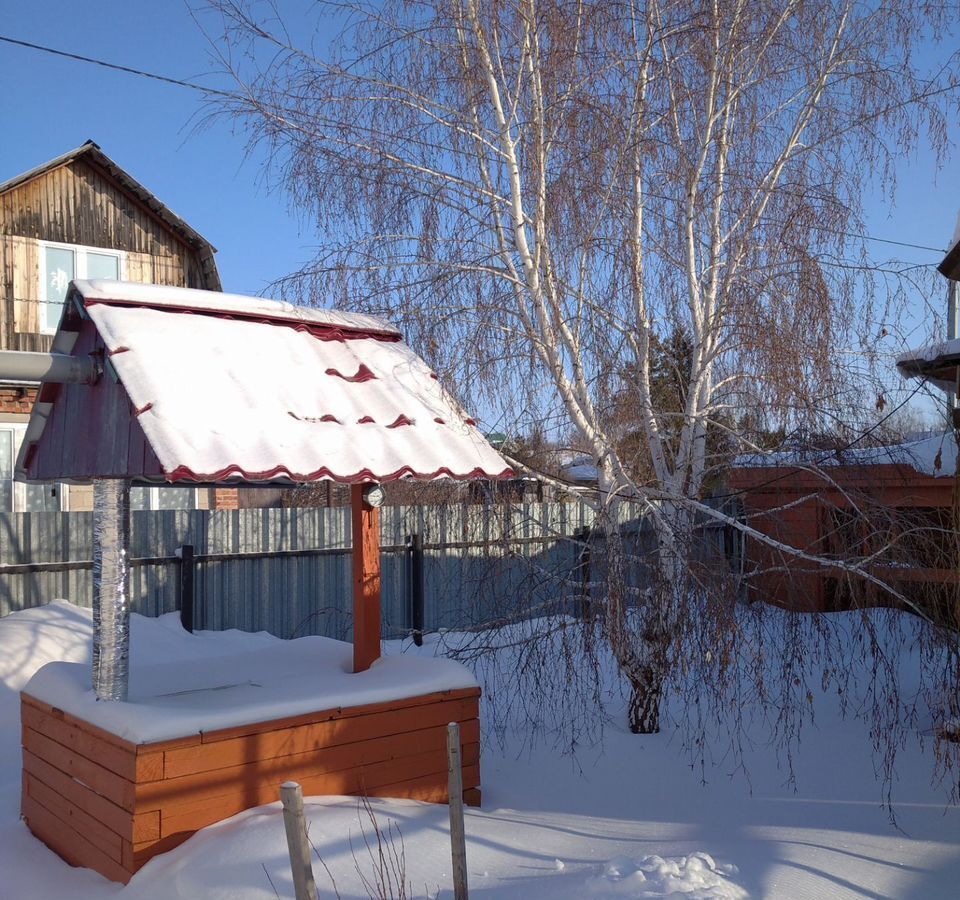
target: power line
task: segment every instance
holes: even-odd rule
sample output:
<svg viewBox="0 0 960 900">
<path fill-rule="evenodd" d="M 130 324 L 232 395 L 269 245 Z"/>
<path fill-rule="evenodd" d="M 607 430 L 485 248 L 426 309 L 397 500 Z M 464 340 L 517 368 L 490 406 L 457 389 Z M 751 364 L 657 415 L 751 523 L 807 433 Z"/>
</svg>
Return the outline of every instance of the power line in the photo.
<svg viewBox="0 0 960 900">
<path fill-rule="evenodd" d="M 9 37 L 4 35 L 0 35 L 0 41 L 10 44 L 89 64 L 100 66 L 105 68 L 155 80 L 165 83 L 187 88 L 205 93 L 232 98 L 236 98 L 236 94 L 228 91 L 204 86 L 191 82 L 173 78 L 77 54 Z"/>
<path fill-rule="evenodd" d="M 205 86 L 195 83 L 109 62 L 6 36 L 0 34 L 0 42 L 6 43 L 97 66 L 186 88 L 207 94 L 237 99 L 238 93 Z M 833 229 L 828 226 L 814 225 L 815 229 L 848 237 L 901 247 L 945 254 L 946 249 L 875 236 L 870 234 Z M 646 195 L 667 201 L 673 201 L 677 198 L 649 193 Z"/>
</svg>

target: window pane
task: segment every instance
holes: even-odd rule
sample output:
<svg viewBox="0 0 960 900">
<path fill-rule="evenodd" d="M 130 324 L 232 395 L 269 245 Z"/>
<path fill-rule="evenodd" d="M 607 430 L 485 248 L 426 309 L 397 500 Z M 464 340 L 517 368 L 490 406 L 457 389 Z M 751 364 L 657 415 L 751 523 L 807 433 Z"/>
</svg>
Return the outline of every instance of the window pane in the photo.
<svg viewBox="0 0 960 900">
<path fill-rule="evenodd" d="M 149 488 L 141 487 L 132 487 L 130 491 L 130 506 L 131 510 L 145 510 L 149 509 L 149 496 L 148 494 Z"/>
<path fill-rule="evenodd" d="M 44 257 L 45 261 L 44 274 L 46 289 L 46 303 L 44 307 L 43 318 L 46 329 L 55 330 L 59 323 L 68 286 L 75 276 L 75 261 L 73 251 L 61 248 L 46 247 Z"/>
<path fill-rule="evenodd" d="M 55 483 L 45 483 L 41 484 L 25 484 L 25 512 L 51 512 L 60 510 L 59 493 L 59 485 Z"/>
<path fill-rule="evenodd" d="M 87 278 L 94 279 L 119 279 L 119 257 L 112 255 L 88 252 L 86 257 L 87 269 Z"/>
<path fill-rule="evenodd" d="M 9 429 L 0 429 L 0 511 L 12 511 L 13 491 L 12 471 L 13 467 L 13 432 Z"/>
<path fill-rule="evenodd" d="M 187 487 L 164 487 L 156 489 L 156 509 L 193 509 L 195 505 L 194 498 L 196 489 Z"/>
</svg>

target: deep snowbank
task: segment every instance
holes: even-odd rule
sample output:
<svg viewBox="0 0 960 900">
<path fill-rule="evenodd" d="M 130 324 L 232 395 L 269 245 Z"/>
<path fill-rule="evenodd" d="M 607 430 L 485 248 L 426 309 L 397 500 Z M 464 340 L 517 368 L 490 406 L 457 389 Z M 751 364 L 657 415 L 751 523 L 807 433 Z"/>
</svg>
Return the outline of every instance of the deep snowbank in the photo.
<svg viewBox="0 0 960 900">
<path fill-rule="evenodd" d="M 942 789 L 931 787 L 932 753 L 916 739 L 903 748 L 895 793 L 900 831 L 889 823 L 871 759 L 872 740 L 863 721 L 838 716 L 836 692 L 813 689 L 814 723 L 803 730 L 794 760 L 799 792 L 789 786 L 783 760 L 769 753 L 760 730 L 748 734 L 748 780 L 720 742 L 708 744 L 706 769 L 693 771 L 674 733 L 637 738 L 620 726 L 622 700 L 610 662 L 604 658 L 604 696 L 611 714 L 602 746 L 581 748 L 576 764 L 522 729 L 522 716 L 510 716 L 505 747 L 487 746 L 482 761 L 484 808 L 467 813 L 468 865 L 473 896 L 555 900 L 598 897 L 775 898 L 895 897 L 910 900 L 955 896 L 960 877 L 960 813 L 944 804 Z M 0 619 L 0 898 L 35 900 L 66 896 L 78 900 L 118 896 L 143 900 L 293 898 L 282 820 L 277 804 L 247 812 L 201 832 L 177 850 L 153 860 L 123 889 L 88 871 L 71 869 L 33 838 L 17 818 L 20 761 L 17 692 L 42 665 L 59 659 L 89 664 L 90 614 L 64 603 Z M 391 821 L 402 836 L 408 879 L 416 897 L 450 897 L 447 809 L 410 802 L 376 800 L 372 806 L 381 827 Z M 352 798 L 309 800 L 310 835 L 345 898 L 367 897 L 356 870 L 373 871 L 363 838 L 371 826 Z M 174 616 L 151 620 L 132 617 L 133 651 L 185 667 L 227 661 L 245 647 L 256 653 L 290 647 L 265 634 L 184 634 Z M 516 696 L 522 681 L 492 682 L 501 704 Z M 432 637 L 419 652 L 392 642 L 386 649 L 434 655 L 440 643 Z M 838 628 L 852 641 L 863 626 L 840 619 Z M 915 661 L 907 648 L 903 656 L 904 681 L 909 684 Z M 315 865 L 319 887 L 332 893 L 323 867 Z M 878 610 L 874 618 L 881 633 L 888 614 Z M 449 644 L 467 639 L 447 634 Z"/>
</svg>

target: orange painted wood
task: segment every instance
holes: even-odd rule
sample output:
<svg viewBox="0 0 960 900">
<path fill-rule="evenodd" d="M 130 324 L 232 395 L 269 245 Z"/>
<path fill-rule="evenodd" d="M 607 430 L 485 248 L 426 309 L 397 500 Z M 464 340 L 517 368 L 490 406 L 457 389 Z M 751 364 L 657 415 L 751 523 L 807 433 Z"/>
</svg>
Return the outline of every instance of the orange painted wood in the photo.
<svg viewBox="0 0 960 900">
<path fill-rule="evenodd" d="M 122 778 L 112 771 L 77 754 L 65 747 L 27 728 L 23 728 L 23 744 L 24 748 L 117 805 L 130 812 L 134 811 L 135 787 L 134 783 Z"/>
<path fill-rule="evenodd" d="M 24 771 L 53 789 L 68 801 L 85 810 L 117 834 L 123 836 L 127 834 L 131 814 L 30 752 L 25 750 L 23 754 Z"/>
<path fill-rule="evenodd" d="M 297 779 L 308 796 L 343 794 L 409 798 L 432 802 L 447 802 L 446 723 L 459 720 L 461 727 L 465 802 L 479 802 L 479 689 L 473 688 L 310 714 L 145 745 L 105 738 L 98 728 L 31 698 L 22 695 L 23 773 L 22 809 L 30 829 L 70 863 L 92 867 L 112 879 L 124 882 L 149 859 L 176 846 L 199 829 L 249 808 L 276 801 L 280 782 Z"/>
<path fill-rule="evenodd" d="M 436 769 L 442 763 L 437 753 L 426 753 L 397 760 L 390 760 L 359 768 L 319 774 L 302 773 L 295 776 L 306 796 L 357 795 L 410 798 L 430 802 L 446 802 L 447 773 L 445 763 L 441 772 Z M 276 801 L 279 782 L 274 779 L 251 784 L 228 795 L 163 807 L 161 814 L 161 836 L 166 837 L 184 832 L 191 833 L 246 809 Z M 465 748 L 465 759 L 474 760 L 464 766 L 464 782 L 473 785 L 479 784 L 479 744 Z M 424 780 L 429 782 L 431 790 L 418 793 L 415 789 Z M 442 796 L 433 789 L 434 783 L 442 786 Z"/>
<path fill-rule="evenodd" d="M 445 725 L 450 722 L 476 723 L 476 703 L 470 699 L 437 703 L 411 710 L 396 710 L 359 717 L 339 719 L 235 738 L 166 752 L 164 756 L 164 769 L 166 778 L 226 768 L 283 756 L 288 756 L 381 737 Z"/>
<path fill-rule="evenodd" d="M 107 827 L 92 815 L 59 795 L 56 790 L 46 785 L 32 776 L 28 776 L 27 789 L 27 797 L 34 800 L 76 831 L 85 836 L 88 841 L 116 861 L 120 862 L 122 840 L 121 836 Z"/>
<path fill-rule="evenodd" d="M 124 749 L 130 752 L 136 752 L 136 745 L 96 726 L 70 715 L 62 710 L 45 703 L 25 693 L 21 693 L 22 706 L 29 707 L 49 716 L 81 728 L 94 737 L 104 742 Z"/>
<path fill-rule="evenodd" d="M 481 692 L 478 687 L 441 691 L 400 699 L 350 707 L 342 707 L 234 727 L 203 733 L 200 737 L 201 743 L 210 743 L 251 734 L 256 734 L 303 725 L 368 715 L 386 711 L 406 709 L 447 700 L 474 698 L 478 703 Z M 158 748 L 159 744 L 150 744 L 150 748 Z"/>
<path fill-rule="evenodd" d="M 22 813 L 27 825 L 35 835 L 62 858 L 71 865 L 92 868 L 109 879 L 126 884 L 132 876 L 133 872 L 126 870 L 119 861 L 114 860 L 92 844 L 82 835 L 62 822 L 59 817 L 42 806 L 28 796 L 22 799 Z"/>
<path fill-rule="evenodd" d="M 51 715 L 35 707 L 25 705 L 22 710 L 21 719 L 22 725 L 62 745 L 75 753 L 108 769 L 129 781 L 146 781 L 157 780 L 163 777 L 163 755 L 157 753 L 137 754 L 133 745 L 127 748 L 105 741 L 85 729 L 77 722 Z"/>
<path fill-rule="evenodd" d="M 365 671 L 380 656 L 381 616 L 380 509 L 369 507 L 363 500 L 364 484 L 356 484 L 351 487 L 353 552 L 353 642 L 354 672 Z"/>
<path fill-rule="evenodd" d="M 479 788 L 465 788 L 464 793 L 464 803 L 469 806 L 476 807 L 481 807 L 481 792 Z"/>
<path fill-rule="evenodd" d="M 363 769 L 377 763 L 428 753 L 439 758 L 445 745 L 446 726 L 432 728 L 284 756 L 257 760 L 246 764 L 195 773 L 136 786 L 136 809 L 158 809 L 181 802 L 183 797 L 192 800 L 222 796 L 241 791 L 247 792 L 264 781 L 280 783 L 285 780 L 295 780 L 347 770 Z M 472 732 L 471 736 L 479 740 L 479 728 L 475 721 L 464 726 Z"/>
</svg>

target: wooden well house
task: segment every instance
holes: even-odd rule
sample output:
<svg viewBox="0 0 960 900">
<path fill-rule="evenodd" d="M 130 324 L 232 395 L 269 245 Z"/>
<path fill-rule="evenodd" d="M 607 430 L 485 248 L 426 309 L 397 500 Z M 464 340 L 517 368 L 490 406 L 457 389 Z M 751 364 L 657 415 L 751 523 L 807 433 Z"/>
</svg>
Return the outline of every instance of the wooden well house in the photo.
<svg viewBox="0 0 960 900">
<path fill-rule="evenodd" d="M 309 795 L 351 794 L 447 801 L 446 724 L 461 722 L 464 800 L 479 802 L 479 688 L 468 671 L 450 660 L 380 655 L 379 483 L 403 478 L 507 478 L 513 473 L 392 326 L 376 318 L 204 291 L 105 281 L 74 281 L 52 349 L 72 367 L 70 376 L 41 387 L 18 461 L 20 478 L 94 484 L 95 573 L 93 666 L 52 662 L 37 673 L 22 693 L 23 759 L 22 813 L 31 831 L 67 860 L 125 883 L 150 857 L 178 845 L 201 827 L 277 798 L 280 783 L 295 778 Z M 230 686 L 216 682 L 217 662 L 196 673 L 174 664 L 146 673 L 130 654 L 127 561 L 130 483 L 218 485 L 300 484 L 326 479 L 352 485 L 354 646 L 324 639 L 316 660 L 303 654 L 317 645 L 294 640 L 249 665 L 263 676 Z"/>
</svg>

